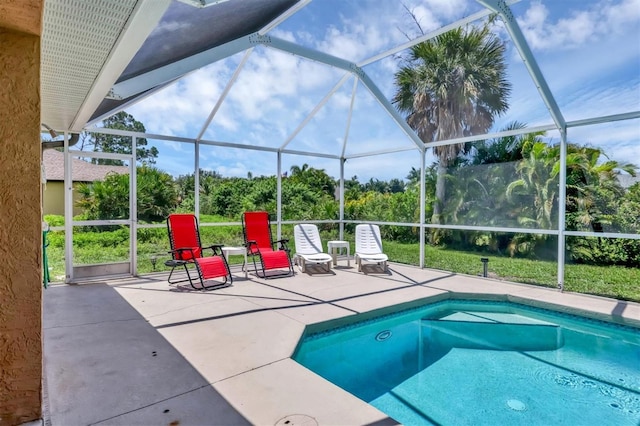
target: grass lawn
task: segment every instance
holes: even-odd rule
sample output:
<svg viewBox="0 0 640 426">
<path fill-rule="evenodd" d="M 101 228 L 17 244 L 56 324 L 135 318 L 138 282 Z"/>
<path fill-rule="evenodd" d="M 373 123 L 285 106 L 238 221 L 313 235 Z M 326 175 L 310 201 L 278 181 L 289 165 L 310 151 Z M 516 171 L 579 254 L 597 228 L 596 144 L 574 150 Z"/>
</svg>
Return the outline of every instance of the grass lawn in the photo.
<svg viewBox="0 0 640 426">
<path fill-rule="evenodd" d="M 557 262 L 514 258 L 438 248 L 426 245 L 425 250 L 425 267 L 462 274 L 481 275 L 484 268 L 479 258 L 484 257 L 489 258 L 488 269 L 489 277 L 497 279 L 557 288 Z M 615 266 L 569 265 L 565 268 L 565 291 L 598 295 L 623 300 L 640 302 L 640 268 L 628 268 Z M 74 254 L 76 264 L 94 264 L 128 260 L 128 239 L 123 241 L 119 238 L 108 238 L 107 233 L 87 233 L 87 238 L 74 238 Z M 168 259 L 169 244 L 165 228 L 143 229 L 139 231 L 138 255 L 138 273 L 142 274 L 157 271 L 169 270 L 164 265 L 164 261 Z M 203 245 L 221 242 L 230 246 L 241 246 L 243 241 L 241 226 L 201 227 Z M 406 244 L 389 241 L 384 241 L 384 250 L 392 262 L 419 265 L 419 243 Z M 64 260 L 63 235 L 52 236 L 50 245 L 47 249 L 50 269 L 50 274 L 52 282 L 64 280 Z M 337 238 L 337 229 L 330 232 L 322 232 L 322 239 L 326 248 L 326 241 Z M 283 226 L 283 236 L 292 236 L 293 226 Z M 242 263 L 242 256 L 231 256 L 230 263 Z M 352 254 L 355 246 L 352 234 L 345 237 L 351 242 Z M 295 249 L 292 237 L 289 244 L 293 254 Z M 156 262 L 155 269 L 152 262 L 155 257 Z"/>
<path fill-rule="evenodd" d="M 483 267 L 480 257 L 485 257 L 489 259 L 488 267 L 489 277 L 504 280 L 557 288 L 557 262 L 513 258 L 425 246 L 425 267 L 471 275 L 482 275 Z M 565 290 L 573 292 L 598 295 L 618 299 L 640 302 L 640 269 L 617 266 L 599 266 L 568 264 L 565 268 Z M 384 246 L 387 253 L 393 261 L 410 264 L 417 264 L 419 257 L 419 246 L 415 244 L 405 244 L 389 242 L 385 242 Z"/>
</svg>

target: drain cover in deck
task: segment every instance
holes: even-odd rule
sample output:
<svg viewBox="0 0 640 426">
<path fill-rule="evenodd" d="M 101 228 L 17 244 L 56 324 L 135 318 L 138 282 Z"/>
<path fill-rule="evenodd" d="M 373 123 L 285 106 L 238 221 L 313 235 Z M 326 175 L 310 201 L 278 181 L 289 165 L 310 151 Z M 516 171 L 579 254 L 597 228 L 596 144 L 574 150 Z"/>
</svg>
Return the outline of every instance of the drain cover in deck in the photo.
<svg viewBox="0 0 640 426">
<path fill-rule="evenodd" d="M 275 423 L 275 426 L 318 426 L 318 422 L 312 417 L 307 415 L 299 414 L 293 414 L 282 418 Z"/>
</svg>

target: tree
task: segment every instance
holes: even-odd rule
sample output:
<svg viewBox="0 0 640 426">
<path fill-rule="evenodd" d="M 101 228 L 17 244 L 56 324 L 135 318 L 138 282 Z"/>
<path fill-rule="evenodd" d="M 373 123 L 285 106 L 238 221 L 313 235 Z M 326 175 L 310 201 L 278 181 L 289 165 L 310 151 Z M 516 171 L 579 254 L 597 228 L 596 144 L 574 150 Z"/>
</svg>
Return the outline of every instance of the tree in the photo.
<svg viewBox="0 0 640 426">
<path fill-rule="evenodd" d="M 617 218 L 618 203 L 624 196 L 625 191 L 621 186 L 617 178 L 621 170 L 635 176 L 638 167 L 632 164 L 609 160 L 604 152 L 599 148 L 580 146 L 573 144 L 568 144 L 567 152 L 567 228 L 571 230 L 581 230 L 603 232 L 603 226 L 613 224 Z"/>
<path fill-rule="evenodd" d="M 410 171 L 407 175 L 406 177 L 409 186 L 416 186 L 420 184 L 420 178 L 421 180 L 420 171 L 414 167 L 412 167 Z"/>
<path fill-rule="evenodd" d="M 512 85 L 506 80 L 505 45 L 486 25 L 479 27 L 458 28 L 440 35 L 434 39 L 414 45 L 405 63 L 395 75 L 396 93 L 392 101 L 401 112 L 405 113 L 407 122 L 424 143 L 486 133 L 492 127 L 495 117 L 508 109 L 507 101 Z M 464 144 L 452 144 L 433 148 L 438 161 L 436 196 L 433 208 L 432 223 L 439 223 L 446 195 L 445 178 L 448 167 L 453 163 L 464 148 Z"/>
<path fill-rule="evenodd" d="M 88 184 L 79 184 L 77 190 L 81 197 L 76 204 L 84 210 L 83 217 L 90 220 L 107 219 L 125 219 L 129 217 L 129 174 L 123 174 L 109 173 L 103 181 L 98 181 Z M 171 175 L 152 167 L 140 166 L 137 170 L 137 205 L 138 219 L 145 222 L 163 222 L 166 218 L 176 207 L 178 200 L 178 191 Z"/>
<path fill-rule="evenodd" d="M 82 146 L 93 146 L 93 151 L 96 152 L 131 154 L 132 146 L 132 141 L 131 137 L 96 133 L 92 138 L 90 135 L 87 141 L 83 137 Z M 132 131 L 142 133 L 146 132 L 144 125 L 129 114 L 124 111 L 122 111 L 102 121 L 104 128 Z M 144 138 L 136 138 L 136 160 L 143 164 L 154 165 L 159 152 L 156 147 L 146 148 L 148 141 Z M 93 159 L 91 163 L 106 165 L 124 165 L 123 161 L 111 159 Z"/>
<path fill-rule="evenodd" d="M 519 226 L 543 229 L 554 229 L 557 225 L 557 207 L 559 163 L 559 147 L 547 145 L 543 142 L 536 142 L 523 160 L 519 162 L 516 169 L 520 177 L 509 184 L 506 190 L 506 197 L 522 207 L 518 219 Z"/>
<path fill-rule="evenodd" d="M 544 136 L 545 132 L 534 132 L 519 135 L 505 136 L 493 139 L 480 141 L 474 147 L 474 152 L 471 160 L 473 165 L 502 163 L 519 161 L 523 159 L 523 151 L 526 146 L 530 147 L 536 142 L 540 141 L 540 137 Z M 514 121 L 501 130 L 501 132 L 508 131 L 526 129 L 526 124 Z"/>
<path fill-rule="evenodd" d="M 309 190 L 322 192 L 334 198 L 336 185 L 334 179 L 327 174 L 324 169 L 318 169 L 311 167 L 306 163 L 301 167 L 295 165 L 290 168 L 291 173 L 290 180 L 308 186 Z"/>
</svg>

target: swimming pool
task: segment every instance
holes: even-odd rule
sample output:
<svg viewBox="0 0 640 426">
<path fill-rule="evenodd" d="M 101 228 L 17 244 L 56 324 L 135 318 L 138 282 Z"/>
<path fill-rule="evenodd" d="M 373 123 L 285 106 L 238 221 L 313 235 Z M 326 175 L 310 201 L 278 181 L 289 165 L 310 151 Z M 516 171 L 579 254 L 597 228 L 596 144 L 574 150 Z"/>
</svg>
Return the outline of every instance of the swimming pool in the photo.
<svg viewBox="0 0 640 426">
<path fill-rule="evenodd" d="M 463 301 L 449 300 L 305 336 L 292 357 L 299 363 L 406 425 L 639 425 L 640 421 L 640 330 L 634 328 L 507 302 Z"/>
</svg>

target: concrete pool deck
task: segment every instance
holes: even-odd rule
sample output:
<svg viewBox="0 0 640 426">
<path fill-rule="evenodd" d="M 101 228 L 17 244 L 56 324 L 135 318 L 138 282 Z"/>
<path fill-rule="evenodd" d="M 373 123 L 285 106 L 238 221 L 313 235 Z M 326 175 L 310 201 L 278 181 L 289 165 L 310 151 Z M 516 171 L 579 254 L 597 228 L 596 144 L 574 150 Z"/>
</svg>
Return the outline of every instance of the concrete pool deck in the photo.
<svg viewBox="0 0 640 426">
<path fill-rule="evenodd" d="M 331 273 L 297 273 L 294 277 L 264 280 L 234 270 L 234 286 L 212 291 L 180 291 L 166 282 L 167 274 L 95 282 L 79 285 L 54 285 L 44 291 L 44 311 L 45 425 L 221 425 L 244 424 L 267 425 L 378 425 L 397 424 L 394 420 L 290 359 L 306 328 L 319 329 L 344 323 L 358 315 L 375 315 L 389 311 L 394 305 L 417 306 L 429 299 L 464 298 L 500 299 L 535 305 L 553 305 L 554 309 L 576 313 L 588 310 L 593 317 L 640 326 L 640 304 L 572 293 L 562 293 L 558 290 L 486 279 L 396 264 L 389 264 L 389 273 L 361 273 L 341 259 Z"/>
</svg>

